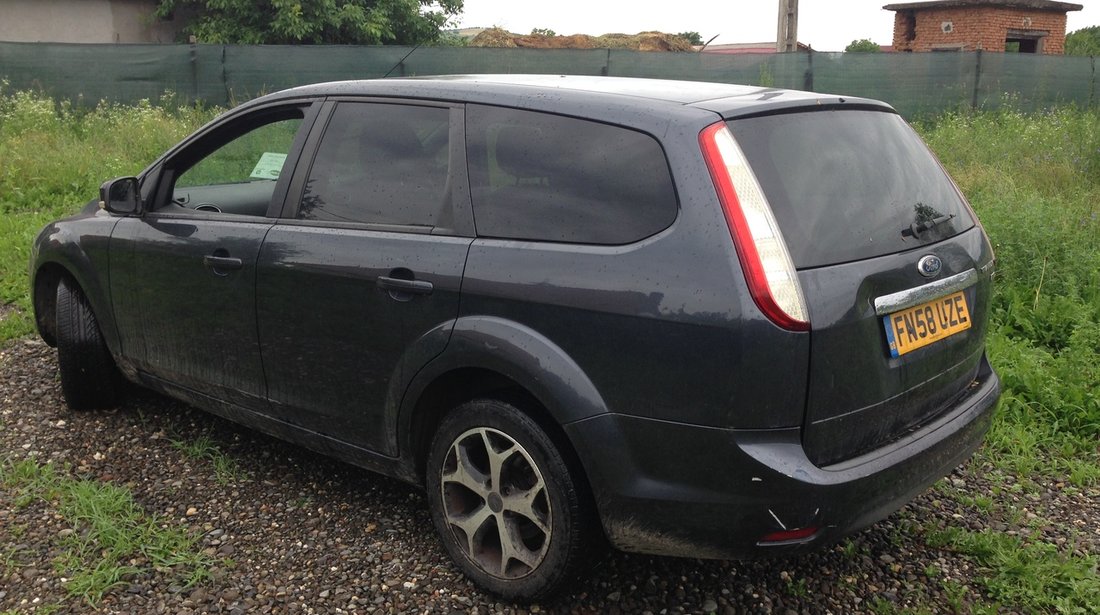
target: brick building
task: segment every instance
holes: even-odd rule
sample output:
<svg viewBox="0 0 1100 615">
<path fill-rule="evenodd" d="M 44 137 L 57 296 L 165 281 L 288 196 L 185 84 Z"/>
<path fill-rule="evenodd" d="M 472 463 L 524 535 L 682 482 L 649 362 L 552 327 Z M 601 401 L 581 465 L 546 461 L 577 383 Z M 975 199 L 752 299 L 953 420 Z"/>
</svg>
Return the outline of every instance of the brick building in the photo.
<svg viewBox="0 0 1100 615">
<path fill-rule="evenodd" d="M 896 11 L 893 44 L 896 51 L 911 52 L 946 51 L 1018 51 L 1023 53 L 1062 54 L 1064 50 L 1068 12 L 1081 10 L 1083 5 L 1045 0 L 942 0 L 887 5 L 883 9 Z"/>
</svg>

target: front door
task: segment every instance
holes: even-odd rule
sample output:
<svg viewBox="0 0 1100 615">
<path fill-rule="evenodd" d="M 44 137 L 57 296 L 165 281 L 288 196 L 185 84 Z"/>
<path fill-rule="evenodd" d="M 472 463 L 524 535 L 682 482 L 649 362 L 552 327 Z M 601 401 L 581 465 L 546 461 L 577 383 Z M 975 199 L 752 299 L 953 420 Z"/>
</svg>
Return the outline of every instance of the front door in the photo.
<svg viewBox="0 0 1100 615">
<path fill-rule="evenodd" d="M 304 120 L 304 107 L 294 106 L 257 112 L 222 124 L 168 158 L 156 176 L 145 180 L 159 182 L 143 217 L 122 219 L 111 240 L 113 298 L 122 322 L 134 323 L 122 333 L 124 349 L 142 371 L 172 384 L 237 405 L 259 409 L 266 407 L 266 392 L 256 330 L 255 280 L 257 259 L 263 239 L 275 221 L 269 210 L 277 211 L 282 202 L 279 179 Z"/>
</svg>

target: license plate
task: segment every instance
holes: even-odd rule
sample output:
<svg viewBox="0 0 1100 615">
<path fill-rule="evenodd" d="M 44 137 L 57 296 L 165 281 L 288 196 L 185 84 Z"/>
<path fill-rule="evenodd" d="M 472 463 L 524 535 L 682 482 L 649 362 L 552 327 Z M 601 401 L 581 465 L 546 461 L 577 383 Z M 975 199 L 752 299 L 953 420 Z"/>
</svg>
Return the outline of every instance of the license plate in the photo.
<svg viewBox="0 0 1100 615">
<path fill-rule="evenodd" d="M 972 323 L 964 291 L 960 291 L 944 297 L 910 308 L 884 316 L 883 321 L 892 358 L 898 357 L 970 328 Z"/>
</svg>

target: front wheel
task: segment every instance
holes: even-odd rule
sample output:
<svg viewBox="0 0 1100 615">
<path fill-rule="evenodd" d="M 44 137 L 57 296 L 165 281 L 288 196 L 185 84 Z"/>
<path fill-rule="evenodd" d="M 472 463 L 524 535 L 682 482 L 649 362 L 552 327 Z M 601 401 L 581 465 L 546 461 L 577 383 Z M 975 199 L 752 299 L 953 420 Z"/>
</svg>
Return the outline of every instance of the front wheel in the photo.
<svg viewBox="0 0 1100 615">
<path fill-rule="evenodd" d="M 461 405 L 446 416 L 437 430 L 429 452 L 426 479 L 431 516 L 446 549 L 465 574 L 483 588 L 509 599 L 540 600 L 557 592 L 585 566 L 594 526 L 592 516 L 576 480 L 557 447 L 535 421 L 510 404 L 495 400 L 478 400 Z"/>
<path fill-rule="evenodd" d="M 113 407 L 117 403 L 120 380 L 115 364 L 105 343 L 97 321 L 85 296 L 78 286 L 63 277 L 58 284 L 56 298 L 56 321 L 58 360 L 63 395 L 68 406 L 73 409 L 81 410 Z"/>
</svg>

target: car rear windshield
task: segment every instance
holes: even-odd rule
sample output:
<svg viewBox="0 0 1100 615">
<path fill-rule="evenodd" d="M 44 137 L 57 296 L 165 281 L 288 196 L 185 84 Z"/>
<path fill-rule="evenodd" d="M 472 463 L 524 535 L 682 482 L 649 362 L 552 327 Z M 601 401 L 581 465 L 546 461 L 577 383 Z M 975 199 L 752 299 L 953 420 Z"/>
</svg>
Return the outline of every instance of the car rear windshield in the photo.
<svg viewBox="0 0 1100 615">
<path fill-rule="evenodd" d="M 797 268 L 810 268 L 865 259 L 908 250 L 951 237 L 974 226 L 975 221 L 946 174 L 917 134 L 895 113 L 868 110 L 827 110 L 773 115 L 728 121 L 729 125 L 767 197 Z"/>
</svg>

